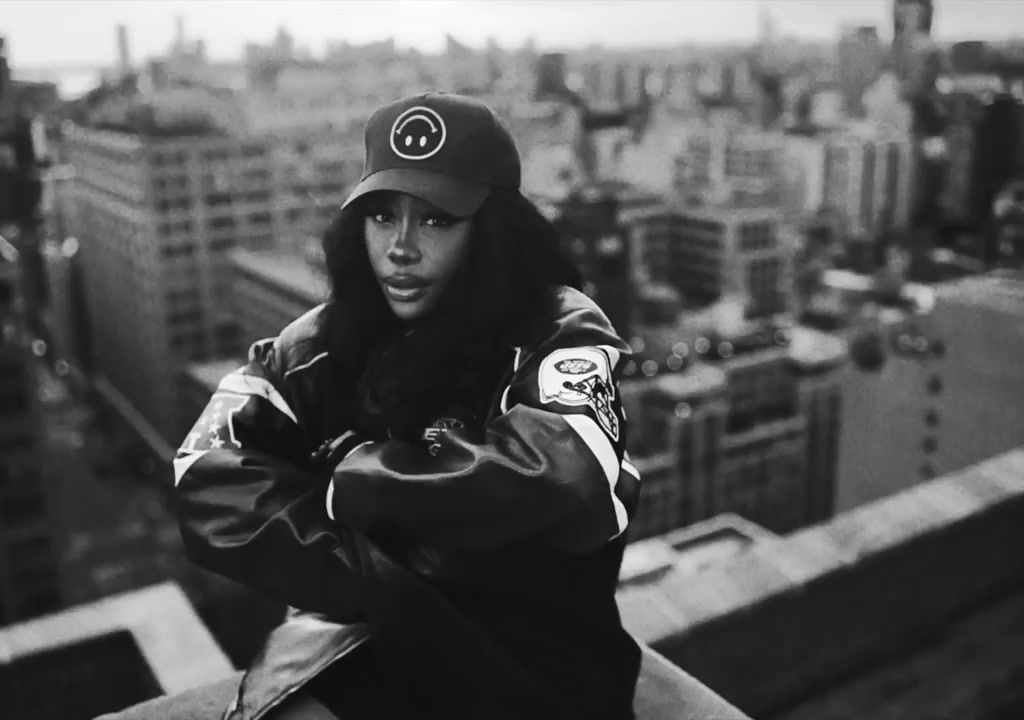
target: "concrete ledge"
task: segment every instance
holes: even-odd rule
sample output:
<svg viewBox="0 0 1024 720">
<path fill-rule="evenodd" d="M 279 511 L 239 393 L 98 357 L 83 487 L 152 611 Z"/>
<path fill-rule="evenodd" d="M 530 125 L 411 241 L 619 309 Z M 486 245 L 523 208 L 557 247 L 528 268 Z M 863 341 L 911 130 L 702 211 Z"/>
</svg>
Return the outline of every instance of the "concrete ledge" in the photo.
<svg viewBox="0 0 1024 720">
<path fill-rule="evenodd" d="M 637 720 L 751 720 L 748 716 L 742 713 L 704 685 L 644 645 L 641 675 L 638 683 L 634 707 Z M 119 714 L 103 716 L 97 720 L 165 720 L 170 717 L 179 720 L 220 720 L 224 710 L 231 701 L 241 677 L 239 673 L 222 681 L 174 695 L 157 698 L 135 706 Z"/>
</svg>

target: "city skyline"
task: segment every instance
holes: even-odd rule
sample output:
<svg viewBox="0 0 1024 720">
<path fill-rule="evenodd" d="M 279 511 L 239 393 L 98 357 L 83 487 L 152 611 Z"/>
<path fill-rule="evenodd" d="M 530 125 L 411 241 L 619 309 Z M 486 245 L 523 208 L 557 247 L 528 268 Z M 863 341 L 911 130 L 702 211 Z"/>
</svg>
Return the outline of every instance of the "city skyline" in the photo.
<svg viewBox="0 0 1024 720">
<path fill-rule="evenodd" d="M 639 0 L 627 4 L 599 1 L 586 3 L 586 22 L 579 21 L 583 0 L 505 0 L 490 2 L 419 0 L 412 2 L 382 2 L 302 0 L 286 3 L 275 0 L 242 3 L 235 0 L 217 0 L 201 3 L 182 0 L 155 0 L 144 3 L 5 0 L 0 35 L 7 38 L 13 68 L 113 64 L 116 59 L 115 27 L 120 23 L 127 27 L 134 62 L 165 53 L 175 38 L 175 17 L 182 16 L 187 39 L 205 41 L 210 58 L 221 60 L 240 58 L 246 42 L 270 42 L 281 25 L 316 56 L 331 42 L 365 43 L 393 38 L 400 47 L 413 47 L 425 52 L 441 51 L 447 34 L 472 47 L 482 47 L 492 38 L 503 47 L 517 47 L 532 38 L 540 48 L 568 48 L 599 44 L 609 48 L 754 41 L 762 31 L 766 14 L 777 36 L 824 40 L 836 39 L 845 25 L 877 25 L 885 37 L 891 27 L 891 0 L 835 0 L 825 3 L 796 0 Z M 967 39 L 1010 39 L 1023 33 L 1013 31 L 1014 0 L 943 0 L 937 4 L 932 36 L 940 42 Z M 58 16 L 66 21 L 56 25 L 51 21 Z"/>
</svg>

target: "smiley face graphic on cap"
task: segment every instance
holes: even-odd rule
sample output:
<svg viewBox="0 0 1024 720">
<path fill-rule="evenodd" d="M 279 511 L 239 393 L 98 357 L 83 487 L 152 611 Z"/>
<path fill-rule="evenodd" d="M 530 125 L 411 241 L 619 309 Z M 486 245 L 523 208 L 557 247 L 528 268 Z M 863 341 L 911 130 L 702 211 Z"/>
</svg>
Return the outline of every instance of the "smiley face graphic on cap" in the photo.
<svg viewBox="0 0 1024 720">
<path fill-rule="evenodd" d="M 409 160 L 420 160 L 429 158 L 441 150 L 446 138 L 446 125 L 437 112 L 425 106 L 416 106 L 406 110 L 398 116 L 392 125 L 390 139 L 391 148 L 399 157 Z"/>
</svg>

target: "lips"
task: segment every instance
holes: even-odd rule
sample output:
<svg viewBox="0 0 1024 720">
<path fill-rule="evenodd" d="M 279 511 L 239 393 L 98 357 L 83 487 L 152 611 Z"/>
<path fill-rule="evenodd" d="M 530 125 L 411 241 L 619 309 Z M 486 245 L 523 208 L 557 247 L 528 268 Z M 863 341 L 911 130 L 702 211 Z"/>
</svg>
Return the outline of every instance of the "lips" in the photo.
<svg viewBox="0 0 1024 720">
<path fill-rule="evenodd" d="M 392 299 L 399 302 L 413 302 L 425 295 L 429 286 L 429 282 L 414 276 L 392 276 L 384 279 L 383 283 L 386 294 Z"/>
</svg>

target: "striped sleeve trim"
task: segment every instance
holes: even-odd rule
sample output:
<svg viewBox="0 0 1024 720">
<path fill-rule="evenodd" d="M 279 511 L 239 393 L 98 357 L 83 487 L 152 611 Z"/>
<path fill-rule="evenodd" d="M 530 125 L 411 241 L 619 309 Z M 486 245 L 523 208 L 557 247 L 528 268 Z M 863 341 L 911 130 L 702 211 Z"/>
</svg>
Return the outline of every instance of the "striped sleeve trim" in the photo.
<svg viewBox="0 0 1024 720">
<path fill-rule="evenodd" d="M 616 521 L 616 531 L 611 537 L 616 537 L 626 530 L 629 520 L 628 513 L 623 503 L 615 492 L 621 465 L 617 455 L 607 435 L 593 419 L 586 415 L 578 414 L 562 415 L 566 421 L 580 437 L 597 460 L 601 467 L 608 485 L 609 495 L 613 508 Z"/>
<path fill-rule="evenodd" d="M 333 522 L 335 519 L 333 507 L 334 497 L 334 480 L 333 476 L 327 487 L 326 500 L 326 514 Z M 348 452 L 341 460 L 344 460 L 363 447 L 372 443 L 372 441 L 366 441 L 357 445 Z"/>
</svg>

